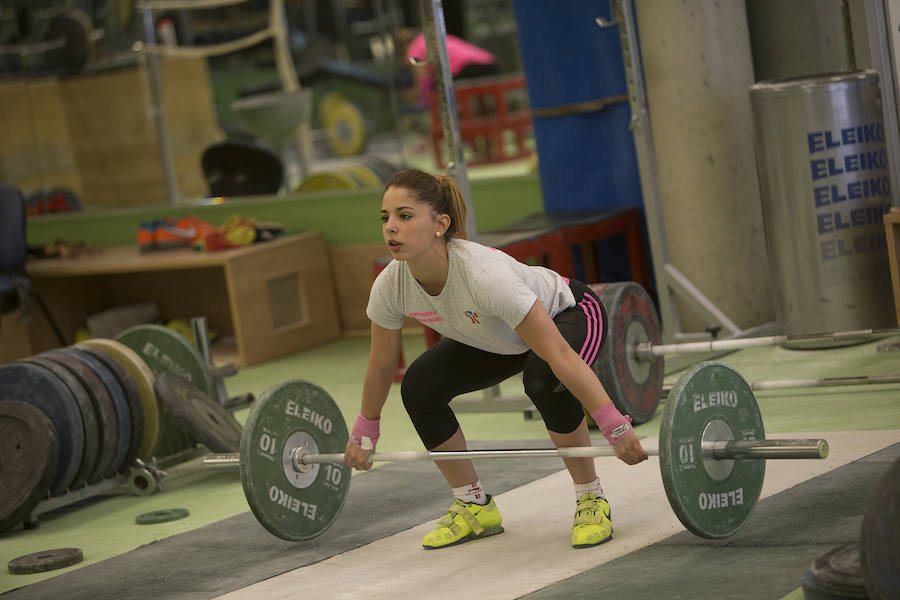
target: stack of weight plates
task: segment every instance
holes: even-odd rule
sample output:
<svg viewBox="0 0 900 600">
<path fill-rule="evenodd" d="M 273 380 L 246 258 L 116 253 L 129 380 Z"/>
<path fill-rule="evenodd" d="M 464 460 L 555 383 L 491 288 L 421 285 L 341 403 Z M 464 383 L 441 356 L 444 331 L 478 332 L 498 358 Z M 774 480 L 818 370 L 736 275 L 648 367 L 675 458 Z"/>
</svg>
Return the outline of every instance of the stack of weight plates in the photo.
<svg viewBox="0 0 900 600">
<path fill-rule="evenodd" d="M 173 330 L 156 325 L 142 325 L 123 332 L 117 339 L 93 339 L 0 366 L 0 479 L 5 487 L 0 497 L 0 533 L 29 517 L 40 500 L 75 491 L 127 472 L 138 458 L 145 461 L 173 456 L 194 448 L 199 441 L 215 452 L 237 451 L 240 426 L 216 400 L 215 383 L 207 364 L 193 344 Z M 159 374 L 178 375 L 179 394 L 157 395 Z M 190 418 L 194 412 L 202 415 L 198 418 Z"/>
<path fill-rule="evenodd" d="M 381 188 L 394 172 L 400 169 L 380 157 L 370 155 L 354 160 L 345 162 L 340 165 L 314 173 L 305 178 L 297 187 L 297 192 L 313 192 L 335 190 L 352 190 L 370 188 Z"/>
</svg>

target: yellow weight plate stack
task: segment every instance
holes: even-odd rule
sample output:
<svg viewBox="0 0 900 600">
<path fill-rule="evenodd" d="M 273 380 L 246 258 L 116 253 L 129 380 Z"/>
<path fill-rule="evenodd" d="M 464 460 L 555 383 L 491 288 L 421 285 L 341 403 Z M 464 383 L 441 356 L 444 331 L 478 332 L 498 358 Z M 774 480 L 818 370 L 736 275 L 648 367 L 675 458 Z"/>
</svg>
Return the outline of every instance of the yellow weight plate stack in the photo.
<svg viewBox="0 0 900 600">
<path fill-rule="evenodd" d="M 352 163 L 344 166 L 345 170 L 353 174 L 360 183 L 360 187 L 366 188 L 370 187 L 379 188 L 383 185 L 383 182 L 373 170 L 363 164 L 356 163 Z"/>
<path fill-rule="evenodd" d="M 337 170 L 315 173 L 304 179 L 298 187 L 296 192 L 307 192 L 337 190 L 347 190 L 356 189 L 359 187 L 356 181 L 350 174 Z"/>
</svg>

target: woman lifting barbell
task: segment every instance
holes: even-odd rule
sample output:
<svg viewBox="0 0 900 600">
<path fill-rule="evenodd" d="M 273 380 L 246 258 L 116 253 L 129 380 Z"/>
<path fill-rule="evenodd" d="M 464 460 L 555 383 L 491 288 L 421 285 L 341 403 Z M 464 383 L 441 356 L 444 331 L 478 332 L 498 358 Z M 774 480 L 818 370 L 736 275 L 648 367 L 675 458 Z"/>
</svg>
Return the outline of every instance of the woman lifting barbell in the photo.
<svg viewBox="0 0 900 600">
<path fill-rule="evenodd" d="M 493 386 L 522 371 L 525 391 L 541 414 L 556 447 L 591 446 L 584 410 L 590 413 L 620 459 L 631 465 L 648 459 L 627 418 L 619 413 L 589 365 L 603 341 L 603 310 L 595 294 L 581 282 L 571 281 L 548 269 L 523 264 L 503 253 L 465 239 L 466 206 L 461 194 L 451 178 L 411 169 L 395 173 L 386 183 L 381 210 L 383 236 L 394 259 L 378 276 L 371 290 L 367 313 L 372 322 L 371 347 L 359 414 L 347 445 L 344 463 L 365 470 L 379 436 L 379 421 L 401 350 L 401 326 L 408 315 L 433 328 L 444 337 L 421 355 L 408 367 L 400 390 L 404 405 L 426 449 L 440 451 L 466 450 L 466 439 L 448 403 L 458 395 Z M 425 549 L 441 548 L 502 532 L 501 517 L 493 499 L 483 489 L 471 460 L 436 462 L 456 498 L 449 511 L 423 539 Z M 608 541 L 612 535 L 609 504 L 605 499 L 591 458 L 564 458 L 575 487 L 576 508 L 571 540 L 574 547 L 589 547 Z"/>
</svg>

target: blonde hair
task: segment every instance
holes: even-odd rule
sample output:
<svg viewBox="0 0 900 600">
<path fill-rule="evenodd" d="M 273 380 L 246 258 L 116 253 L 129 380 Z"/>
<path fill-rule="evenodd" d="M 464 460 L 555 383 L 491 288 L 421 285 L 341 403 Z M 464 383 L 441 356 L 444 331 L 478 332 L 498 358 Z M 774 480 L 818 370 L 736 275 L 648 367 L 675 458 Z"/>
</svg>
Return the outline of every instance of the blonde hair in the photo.
<svg viewBox="0 0 900 600">
<path fill-rule="evenodd" d="M 454 237 L 467 239 L 466 225 L 467 209 L 465 201 L 459 189 L 451 178 L 442 174 L 433 176 L 423 171 L 416 169 L 406 169 L 394 173 L 385 184 L 384 192 L 391 187 L 397 187 L 406 189 L 413 193 L 419 201 L 429 205 L 438 215 L 447 214 L 450 218 L 450 224 L 445 234 L 446 239 Z"/>
</svg>

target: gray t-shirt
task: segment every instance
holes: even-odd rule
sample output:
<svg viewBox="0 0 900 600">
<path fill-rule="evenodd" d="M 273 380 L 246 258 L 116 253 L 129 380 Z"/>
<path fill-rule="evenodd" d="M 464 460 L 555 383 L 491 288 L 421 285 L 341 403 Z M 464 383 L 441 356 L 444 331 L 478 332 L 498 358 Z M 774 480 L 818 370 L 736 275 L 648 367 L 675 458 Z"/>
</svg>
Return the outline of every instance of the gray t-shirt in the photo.
<svg viewBox="0 0 900 600">
<path fill-rule="evenodd" d="M 538 299 L 552 317 L 575 304 L 574 297 L 566 281 L 554 271 L 542 267 L 523 264 L 503 252 L 467 240 L 451 239 L 448 243 L 449 270 L 447 282 L 439 296 L 429 296 L 413 276 L 406 262 L 394 260 L 377 276 L 370 293 L 367 315 L 375 324 L 388 329 L 401 329 L 405 315 L 417 320 L 444 336 L 479 349 L 498 354 L 520 354 L 530 349 L 514 331 Z"/>
</svg>

